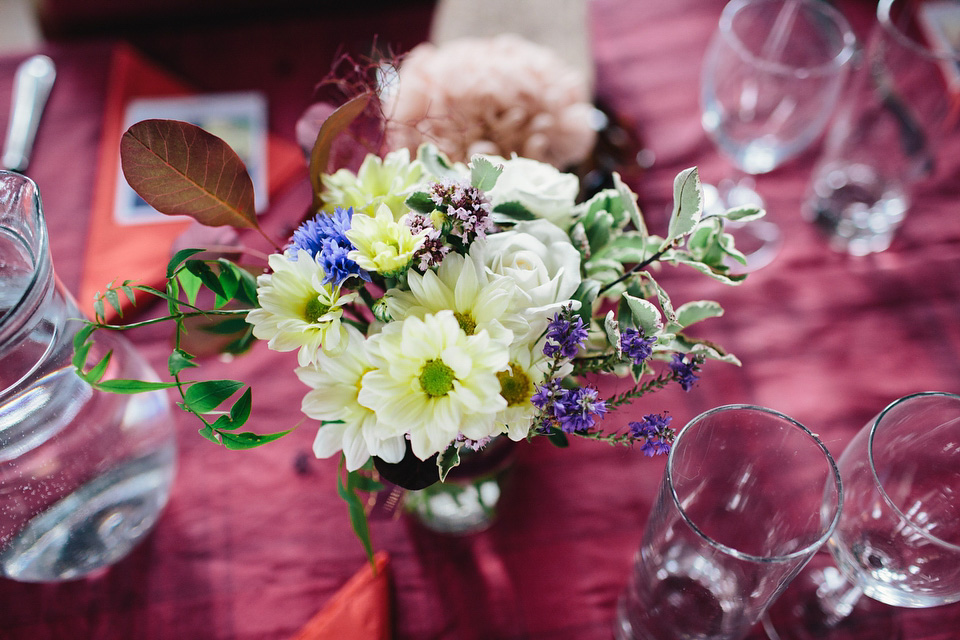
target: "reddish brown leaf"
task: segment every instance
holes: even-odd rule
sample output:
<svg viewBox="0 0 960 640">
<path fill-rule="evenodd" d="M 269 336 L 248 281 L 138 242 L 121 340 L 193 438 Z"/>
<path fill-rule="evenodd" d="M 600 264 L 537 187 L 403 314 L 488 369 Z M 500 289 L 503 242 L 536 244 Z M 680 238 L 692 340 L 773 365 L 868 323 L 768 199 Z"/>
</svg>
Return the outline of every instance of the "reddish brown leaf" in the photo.
<svg viewBox="0 0 960 640">
<path fill-rule="evenodd" d="M 253 183 L 242 161 L 226 142 L 194 125 L 181 121 L 152 119 L 135 123 L 122 136 L 120 147 L 122 171 L 128 183 L 146 202 L 162 213 L 170 215 L 187 215 L 208 226 L 224 226 L 259 229 L 255 213 Z"/>
<path fill-rule="evenodd" d="M 310 177 L 314 195 L 314 205 L 316 209 L 320 207 L 319 195 L 322 189 L 321 175 L 326 172 L 333 142 L 339 134 L 349 127 L 353 122 L 366 108 L 371 98 L 370 94 L 362 94 L 344 103 L 328 116 L 321 127 L 311 152 L 310 161 Z"/>
</svg>

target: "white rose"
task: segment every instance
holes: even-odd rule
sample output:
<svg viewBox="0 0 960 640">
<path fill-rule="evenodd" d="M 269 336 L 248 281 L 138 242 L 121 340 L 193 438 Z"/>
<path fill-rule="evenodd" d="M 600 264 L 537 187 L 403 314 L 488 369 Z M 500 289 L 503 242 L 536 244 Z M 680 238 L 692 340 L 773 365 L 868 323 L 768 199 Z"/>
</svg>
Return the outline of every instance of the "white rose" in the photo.
<svg viewBox="0 0 960 640">
<path fill-rule="evenodd" d="M 509 160 L 490 157 L 491 162 L 503 165 L 503 169 L 493 189 L 487 192 L 493 206 L 508 202 L 518 202 L 538 217 L 548 220 L 565 231 L 570 227 L 574 219 L 575 201 L 579 191 L 579 182 L 575 175 L 561 172 L 551 165 L 533 160 L 516 156 Z"/>
<path fill-rule="evenodd" d="M 571 243 L 566 233 L 545 220 L 522 221 L 511 230 L 487 236 L 484 253 L 486 266 L 496 274 L 509 277 L 517 284 L 519 291 L 516 302 L 516 309 L 530 324 L 528 335 L 520 337 L 520 341 L 536 338 L 542 333 L 551 318 L 563 305 L 569 301 L 581 283 L 580 268 L 580 253 Z M 579 308 L 579 303 L 574 303 L 575 308 Z"/>
</svg>

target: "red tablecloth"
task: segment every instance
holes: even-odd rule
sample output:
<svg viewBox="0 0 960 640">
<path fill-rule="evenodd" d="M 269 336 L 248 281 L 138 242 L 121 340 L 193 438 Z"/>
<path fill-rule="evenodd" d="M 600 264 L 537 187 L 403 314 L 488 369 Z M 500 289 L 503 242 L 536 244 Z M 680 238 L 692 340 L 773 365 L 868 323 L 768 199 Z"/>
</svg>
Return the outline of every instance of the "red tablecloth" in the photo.
<svg viewBox="0 0 960 640">
<path fill-rule="evenodd" d="M 676 301 L 704 298 L 720 301 L 728 313 L 703 328 L 744 361 L 742 369 L 711 362 L 692 392 L 668 390 L 638 402 L 634 415 L 668 409 L 679 426 L 706 408 L 737 401 L 765 405 L 789 414 L 819 433 L 835 454 L 874 413 L 897 397 L 919 390 L 960 391 L 960 217 L 956 216 L 960 147 L 954 139 L 945 178 L 918 195 L 906 223 L 890 251 L 860 260 L 832 253 L 798 213 L 814 156 L 812 152 L 757 181 L 775 221 L 783 227 L 787 241 L 776 263 L 732 289 L 679 270 L 664 275 Z M 0 638 L 42 640 L 50 638 L 263 639 L 291 637 L 365 562 L 335 490 L 335 463 L 311 457 L 315 426 L 305 422 L 290 436 L 261 449 L 238 453 L 218 449 L 195 434 L 197 426 L 185 416 L 179 419 L 181 465 L 172 500 L 153 534 L 132 555 L 99 577 L 58 585 L 29 585 L 0 581 Z M 522 448 L 501 519 L 489 532 L 469 538 L 446 538 L 425 534 L 403 520 L 374 522 L 375 545 L 392 555 L 398 639 L 609 639 L 615 608 L 664 466 L 633 451 L 580 441 L 564 452 L 538 441 Z M 676 172 L 698 164 L 705 180 L 717 180 L 730 169 L 700 129 L 697 102 L 699 62 L 723 4 L 718 0 L 659 2 L 591 0 L 598 97 L 635 125 L 657 161 L 634 185 L 653 227 L 663 226 Z M 187 31 L 175 38 L 146 35 L 136 46 L 202 90 L 262 89 L 269 98 L 271 131 L 293 140 L 293 125 L 340 44 L 361 53 L 373 34 L 403 50 L 426 37 L 429 7 L 415 5 L 370 15 L 224 29 L 206 37 Z M 68 287 L 76 287 L 90 208 L 111 43 L 51 45 L 60 73 L 30 169 L 43 194 L 56 268 Z M 257 430 L 271 431 L 299 424 L 303 388 L 291 372 L 296 359 L 257 348 L 251 356 L 209 364 L 209 374 L 254 382 Z M 947 640 L 960 628 L 960 605 L 907 613 L 907 640 Z M 268 223 L 280 227 L 300 215 L 309 200 L 309 186 L 303 181 L 275 200 Z M 5 127 L 10 83 L 18 57 L 0 58 L 0 127 Z M 133 337 L 161 371 L 168 352 L 163 337 L 151 332 Z M 870 2 L 839 3 L 859 28 L 869 23 Z"/>
</svg>

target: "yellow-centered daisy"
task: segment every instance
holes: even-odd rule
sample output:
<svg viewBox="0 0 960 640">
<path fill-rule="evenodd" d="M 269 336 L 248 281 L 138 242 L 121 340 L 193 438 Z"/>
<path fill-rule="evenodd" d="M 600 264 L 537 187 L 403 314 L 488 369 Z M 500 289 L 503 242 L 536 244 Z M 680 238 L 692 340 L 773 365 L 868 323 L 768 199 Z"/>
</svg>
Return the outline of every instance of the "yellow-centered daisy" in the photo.
<svg viewBox="0 0 960 640">
<path fill-rule="evenodd" d="M 524 334 L 527 330 L 527 323 L 520 314 L 510 311 L 518 294 L 516 284 L 510 278 L 493 274 L 483 266 L 482 242 L 475 242 L 468 256 L 452 253 L 447 255 L 436 271 L 429 270 L 422 274 L 409 271 L 407 283 L 409 290 L 391 289 L 386 293 L 384 300 L 391 317 L 396 320 L 411 316 L 421 317 L 447 309 L 453 311 L 462 329 L 469 335 L 484 329 L 490 333 L 491 338 L 509 344 L 515 333 Z"/>
<path fill-rule="evenodd" d="M 296 374 L 302 382 L 311 388 L 302 401 L 302 411 L 306 416 L 326 422 L 319 429 L 313 445 L 313 451 L 318 458 L 330 457 L 341 451 L 344 453 L 347 471 L 359 469 L 373 454 L 390 463 L 400 462 L 406 450 L 404 435 L 383 438 L 376 428 L 376 413 L 357 402 L 363 376 L 372 369 L 366 352 L 364 336 L 354 327 L 347 326 L 347 349 L 336 358 L 319 353 L 312 365 L 296 368 Z"/>
<path fill-rule="evenodd" d="M 508 404 L 500 394 L 501 386 L 497 373 L 508 366 L 508 352 L 502 343 L 492 340 L 485 329 L 467 336 L 451 310 L 445 310 L 419 318 L 414 316 L 388 324 L 368 341 L 368 352 L 375 369 L 364 375 L 358 397 L 359 402 L 377 414 L 378 428 L 391 435 L 408 434 L 414 454 L 422 460 L 445 449 L 461 433 L 471 440 L 481 440 L 498 432 L 494 423 L 496 415 Z"/>
<path fill-rule="evenodd" d="M 341 353 L 346 348 L 347 336 L 341 321 L 343 306 L 354 301 L 359 294 L 352 292 L 341 295 L 341 288 L 323 284 L 324 270 L 307 251 L 299 250 L 296 261 L 284 254 L 273 254 L 268 257 L 271 273 L 260 275 L 257 280 L 257 293 L 260 307 L 247 314 L 247 322 L 253 325 L 253 335 L 259 339 L 267 340 L 269 348 L 278 351 L 298 350 L 298 364 L 302 367 L 314 362 L 319 351 L 331 356 Z"/>
</svg>

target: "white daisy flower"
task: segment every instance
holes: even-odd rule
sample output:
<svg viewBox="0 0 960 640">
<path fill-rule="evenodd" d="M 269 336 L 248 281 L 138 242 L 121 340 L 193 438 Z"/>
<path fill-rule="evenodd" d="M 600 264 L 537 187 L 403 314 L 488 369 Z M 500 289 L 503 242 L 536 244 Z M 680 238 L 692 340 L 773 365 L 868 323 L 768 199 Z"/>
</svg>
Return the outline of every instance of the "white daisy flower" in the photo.
<svg viewBox="0 0 960 640">
<path fill-rule="evenodd" d="M 308 252 L 299 249 L 296 261 L 281 253 L 271 254 L 268 259 L 271 273 L 260 275 L 257 280 L 257 293 L 260 307 L 247 314 L 247 322 L 253 325 L 253 335 L 259 339 L 268 341 L 269 348 L 278 351 L 298 350 L 298 364 L 302 367 L 314 362 L 319 351 L 332 356 L 344 351 L 347 343 L 345 327 L 341 322 L 343 306 L 352 302 L 358 295 L 355 291 L 341 295 L 340 288 L 322 284 L 324 270 Z"/>
<path fill-rule="evenodd" d="M 452 310 L 462 329 L 469 335 L 481 330 L 487 330 L 493 339 L 508 343 L 512 341 L 514 332 L 527 333 L 528 325 L 521 315 L 510 310 L 519 294 L 516 284 L 511 278 L 493 274 L 484 267 L 482 242 L 475 242 L 468 256 L 452 253 L 446 256 L 436 271 L 429 270 L 422 274 L 409 271 L 407 283 L 409 290 L 390 289 L 383 299 L 392 318 L 401 319 L 411 316 L 423 318 L 427 314 L 447 310 Z"/>
<path fill-rule="evenodd" d="M 359 469 L 373 455 L 392 463 L 399 462 L 405 454 L 405 438 L 401 435 L 382 438 L 376 427 L 376 415 L 357 401 L 362 377 L 373 368 L 367 356 L 364 336 L 355 327 L 347 326 L 347 347 L 341 355 L 333 358 L 320 353 L 311 365 L 297 368 L 296 373 L 300 380 L 311 388 L 302 401 L 302 412 L 309 417 L 328 422 L 320 427 L 313 445 L 314 454 L 319 458 L 328 458 L 343 450 L 348 471 Z"/>
<path fill-rule="evenodd" d="M 463 331 L 452 310 L 444 310 L 421 318 L 414 316 L 385 325 L 383 331 L 368 340 L 368 353 L 375 368 L 363 377 L 358 401 L 378 415 L 378 429 L 387 434 L 409 434 L 414 455 L 423 460 L 445 449 L 460 433 L 474 441 L 496 434 L 495 417 L 507 404 L 500 394 L 501 384 L 496 374 L 507 367 L 508 351 L 505 345 L 492 339 L 486 331 L 481 330 L 469 336 Z"/>
<path fill-rule="evenodd" d="M 408 224 L 406 214 L 396 221 L 387 204 L 377 207 L 375 218 L 356 212 L 352 218 L 351 228 L 344 233 L 356 248 L 348 253 L 348 258 L 354 261 L 364 270 L 390 275 L 403 271 L 407 268 L 416 252 L 426 240 L 426 231 L 415 235 Z"/>
<path fill-rule="evenodd" d="M 542 341 L 536 345 L 515 345 L 511 346 L 508 367 L 497 374 L 501 385 L 501 395 L 507 403 L 506 408 L 497 415 L 496 424 L 500 431 L 507 434 L 511 440 L 518 441 L 526 438 L 538 409 L 530 402 L 538 385 L 545 381 L 551 362 L 542 353 Z M 566 367 L 568 372 L 572 367 L 569 363 Z M 563 375 L 562 371 L 556 375 Z"/>
</svg>

